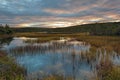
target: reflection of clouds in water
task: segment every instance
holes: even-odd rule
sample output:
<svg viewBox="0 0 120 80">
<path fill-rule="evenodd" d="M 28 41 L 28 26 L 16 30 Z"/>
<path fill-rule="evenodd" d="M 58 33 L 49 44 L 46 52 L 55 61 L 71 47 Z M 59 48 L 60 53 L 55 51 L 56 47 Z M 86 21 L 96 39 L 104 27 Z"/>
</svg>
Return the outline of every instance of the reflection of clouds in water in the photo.
<svg viewBox="0 0 120 80">
<path fill-rule="evenodd" d="M 59 62 L 53 65 L 50 65 L 46 66 L 45 70 L 43 71 L 47 72 L 45 73 L 50 72 L 51 75 L 51 71 L 52 72 L 59 75 L 64 73 L 63 63 L 60 62 L 59 64 Z"/>
<path fill-rule="evenodd" d="M 6 46 L 9 48 L 10 52 L 15 53 L 24 53 L 22 54 L 27 53 L 36 53 L 34 52 L 39 53 L 37 52 L 42 53 L 61 53 L 70 52 L 68 53 L 73 52 L 79 53 L 83 52 L 84 53 L 89 51 L 90 45 L 86 45 L 85 42 L 75 41 L 76 40 L 72 41 L 69 41 L 70 39 L 67 40 L 67 39 L 61 42 L 61 40 L 52 41 L 43 43 L 35 43 L 37 42 L 30 44 L 32 43 L 25 43 L 23 38 L 15 38 L 11 43 L 9 46 Z M 30 38 L 25 38 L 25 40 L 28 39 Z M 34 38 L 30 40 L 35 40 Z"/>
<path fill-rule="evenodd" d="M 95 75 L 94 72 L 85 70 L 81 70 L 79 71 L 80 73 L 79 74 L 83 76 L 80 77 L 83 77 L 87 80 L 91 80 L 95 79 Z M 79 80 L 79 78 L 77 79 Z M 80 75 L 78 75 L 78 76 L 79 76 Z"/>
<path fill-rule="evenodd" d="M 120 54 L 119 56 L 116 52 L 112 52 L 115 54 L 112 56 L 111 57 L 112 61 L 114 65 L 120 66 Z"/>
<path fill-rule="evenodd" d="M 65 76 L 65 77 L 70 76 L 75 80 L 80 79 L 78 78 L 87 79 L 91 79 L 94 77 L 94 73 L 96 66 L 102 60 L 100 59 L 105 59 L 108 57 L 106 56 L 113 57 L 109 59 L 113 59 L 113 63 L 119 65 L 120 58 L 117 58 L 117 57 L 116 53 L 112 52 L 108 54 L 105 50 L 99 49 L 94 51 L 94 53 L 91 49 L 92 47 L 88 44 L 83 43 L 85 42 L 73 41 L 65 41 L 59 42 L 57 39 L 57 42 L 55 41 L 43 43 L 38 44 L 34 43 L 36 44 L 26 43 L 29 45 L 24 44 L 24 46 L 21 46 L 15 48 L 11 48 L 10 52 L 8 53 L 13 53 L 9 55 L 13 56 L 17 61 L 17 63 L 18 63 L 27 69 L 28 73 L 28 77 L 37 77 L 42 77 L 39 75 L 43 75 L 44 73 L 44 76 L 51 75 L 53 74 Z M 12 43 L 15 44 L 18 40 L 20 45 L 22 44 L 23 39 L 14 39 Z M 11 45 L 10 43 L 9 47 Z M 38 75 L 36 76 L 36 73 Z"/>
</svg>

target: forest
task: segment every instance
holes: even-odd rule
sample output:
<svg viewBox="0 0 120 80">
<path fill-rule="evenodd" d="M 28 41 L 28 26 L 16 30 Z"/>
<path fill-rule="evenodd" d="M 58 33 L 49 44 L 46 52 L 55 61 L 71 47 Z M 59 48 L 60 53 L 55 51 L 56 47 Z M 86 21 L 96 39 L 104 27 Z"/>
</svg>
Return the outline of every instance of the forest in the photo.
<svg viewBox="0 0 120 80">
<path fill-rule="evenodd" d="M 81 33 L 87 33 L 91 35 L 112 35 L 110 36 L 115 35 L 120 35 L 120 22 L 110 22 L 106 23 L 99 23 L 87 24 L 74 26 L 62 28 L 47 28 L 33 27 L 16 28 L 12 28 L 12 25 L 11 28 L 8 24 L 4 25 L 6 26 L 0 25 L 0 34 L 12 34 L 14 31 L 14 33 L 29 32 L 34 32 L 49 33 L 62 33 L 60 34 L 64 33 L 66 34 Z"/>
<path fill-rule="evenodd" d="M 37 32 L 52 33 L 84 33 L 84 32 L 88 33 L 92 35 L 120 35 L 120 22 L 110 22 L 106 23 L 99 23 L 87 24 L 74 26 L 62 28 L 44 28 L 32 27 L 18 28 L 13 28 L 14 32 Z"/>
<path fill-rule="evenodd" d="M 4 27 L 1 23 L 0 28 L 0 34 L 8 34 L 9 35 L 13 33 L 12 27 L 11 29 L 10 27 L 7 23 Z"/>
</svg>

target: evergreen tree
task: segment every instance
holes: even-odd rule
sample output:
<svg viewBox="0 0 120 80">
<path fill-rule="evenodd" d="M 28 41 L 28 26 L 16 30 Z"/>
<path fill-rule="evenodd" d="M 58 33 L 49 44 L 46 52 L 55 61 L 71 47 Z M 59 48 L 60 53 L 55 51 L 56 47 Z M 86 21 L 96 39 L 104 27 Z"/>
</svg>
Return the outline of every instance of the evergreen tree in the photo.
<svg viewBox="0 0 120 80">
<path fill-rule="evenodd" d="M 0 28 L 0 34 L 12 34 L 13 32 L 13 31 L 9 26 L 7 23 L 4 27 L 1 23 Z"/>
</svg>

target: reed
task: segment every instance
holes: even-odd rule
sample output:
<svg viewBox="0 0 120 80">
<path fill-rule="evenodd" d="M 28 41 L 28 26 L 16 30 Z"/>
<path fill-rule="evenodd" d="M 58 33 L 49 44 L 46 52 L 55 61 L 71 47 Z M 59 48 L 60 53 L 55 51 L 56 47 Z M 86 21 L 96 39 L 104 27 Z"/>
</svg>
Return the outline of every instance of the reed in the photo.
<svg viewBox="0 0 120 80">
<path fill-rule="evenodd" d="M 97 72 L 97 76 L 99 80 L 120 80 L 120 67 L 118 66 L 113 65 L 111 59 L 110 61 L 110 57 L 103 57 L 98 65 L 96 65 Z"/>
<path fill-rule="evenodd" d="M 9 57 L 7 57 L 5 52 L 1 51 L 0 52 L 0 80 L 24 80 L 25 78 L 24 77 L 25 73 L 25 69 L 24 69 L 15 63 L 14 60 Z"/>
</svg>

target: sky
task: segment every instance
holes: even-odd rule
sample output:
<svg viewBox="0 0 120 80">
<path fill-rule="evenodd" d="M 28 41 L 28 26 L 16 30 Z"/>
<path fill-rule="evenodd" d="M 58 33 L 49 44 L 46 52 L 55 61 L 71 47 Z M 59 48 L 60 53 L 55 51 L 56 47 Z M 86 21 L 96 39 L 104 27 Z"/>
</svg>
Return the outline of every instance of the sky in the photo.
<svg viewBox="0 0 120 80">
<path fill-rule="evenodd" d="M 55 28 L 72 26 L 77 25 L 92 23 L 101 22 L 113 22 L 120 21 L 120 0 L 0 0 L 0 24 L 8 24 L 12 27 L 40 27 Z"/>
</svg>

